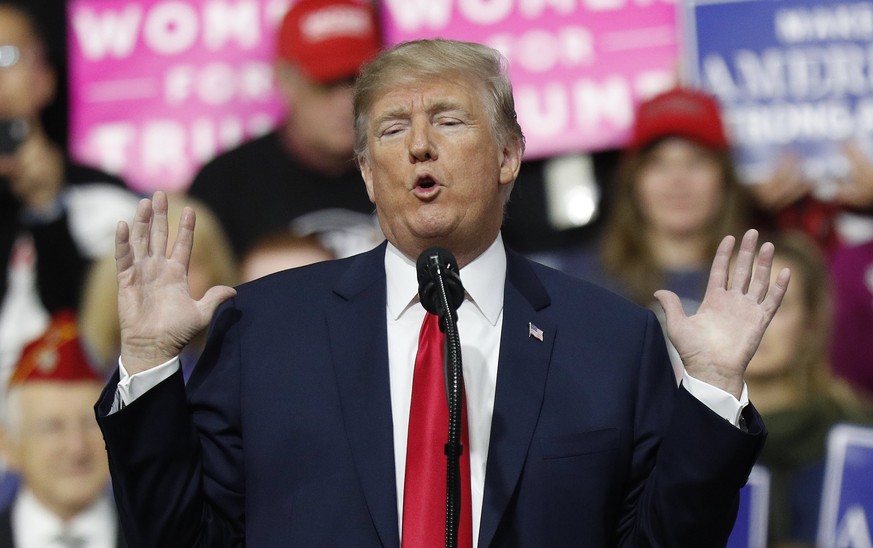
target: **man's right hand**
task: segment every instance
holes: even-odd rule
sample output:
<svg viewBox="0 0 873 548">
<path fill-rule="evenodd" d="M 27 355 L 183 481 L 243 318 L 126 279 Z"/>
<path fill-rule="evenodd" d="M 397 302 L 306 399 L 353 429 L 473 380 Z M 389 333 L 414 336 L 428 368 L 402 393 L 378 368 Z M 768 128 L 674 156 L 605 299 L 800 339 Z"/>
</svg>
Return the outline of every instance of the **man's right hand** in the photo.
<svg viewBox="0 0 873 548">
<path fill-rule="evenodd" d="M 121 341 L 121 360 L 126 370 L 132 375 L 159 365 L 178 355 L 186 344 L 208 324 L 215 310 L 222 302 L 236 294 L 233 288 L 226 286 L 211 287 L 199 301 L 191 297 L 188 285 L 188 269 L 193 243 L 195 213 L 191 208 L 185 207 L 179 221 L 178 236 L 167 256 L 168 234 L 167 201 L 166 194 L 158 190 L 151 199 L 141 199 L 131 226 L 124 222 L 118 222 L 115 253 L 118 287 L 118 299 Z"/>
</svg>

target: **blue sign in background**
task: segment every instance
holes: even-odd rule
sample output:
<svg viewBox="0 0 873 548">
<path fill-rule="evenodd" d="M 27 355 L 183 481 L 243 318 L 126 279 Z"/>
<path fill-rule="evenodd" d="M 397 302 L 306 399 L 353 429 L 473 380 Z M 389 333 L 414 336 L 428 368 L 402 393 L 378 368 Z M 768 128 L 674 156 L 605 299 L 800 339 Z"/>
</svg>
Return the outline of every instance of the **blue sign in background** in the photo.
<svg viewBox="0 0 873 548">
<path fill-rule="evenodd" d="M 736 521 L 727 544 L 727 548 L 765 548 L 767 543 L 767 536 L 770 484 L 770 473 L 765 467 L 755 466 L 752 470 L 747 483 L 740 491 L 740 502 Z"/>
<path fill-rule="evenodd" d="M 829 433 L 825 481 L 823 492 L 818 539 L 818 545 L 839 548 L 870 548 L 873 544 L 873 482 L 873 428 L 850 425 L 838 425 Z"/>
<path fill-rule="evenodd" d="M 719 97 L 741 172 L 751 182 L 767 178 L 782 154 L 790 153 L 801 162 L 805 173 L 817 185 L 817 193 L 825 199 L 848 173 L 849 165 L 843 153 L 844 143 L 852 141 L 869 153 L 873 150 L 873 29 L 873 2 L 841 2 L 833 0 L 690 0 L 683 14 L 686 43 L 686 66 L 690 83 L 704 88 Z"/>
</svg>

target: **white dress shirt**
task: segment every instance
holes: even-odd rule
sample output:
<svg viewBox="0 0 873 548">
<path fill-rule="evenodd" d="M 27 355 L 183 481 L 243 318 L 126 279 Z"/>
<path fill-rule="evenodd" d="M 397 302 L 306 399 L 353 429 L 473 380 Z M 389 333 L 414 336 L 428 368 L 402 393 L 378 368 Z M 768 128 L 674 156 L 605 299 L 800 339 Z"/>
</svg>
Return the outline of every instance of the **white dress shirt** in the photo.
<svg viewBox="0 0 873 548">
<path fill-rule="evenodd" d="M 63 521 L 40 503 L 29 490 L 23 489 L 16 497 L 11 512 L 11 522 L 15 546 L 19 548 L 68 548 L 59 540 L 64 534 L 81 540 L 83 548 L 115 548 L 118 536 L 116 515 L 113 502 L 106 496 L 101 497 L 85 510 L 68 522 Z"/>
<path fill-rule="evenodd" d="M 502 239 L 498 236 L 494 243 L 482 254 L 460 271 L 466 295 L 458 311 L 458 331 L 460 340 L 469 429 L 473 540 L 476 547 L 484 493 L 485 473 L 496 387 L 499 348 L 502 323 L 506 260 Z M 393 424 L 399 524 L 402 531 L 402 515 L 408 427 L 414 366 L 421 326 L 425 316 L 425 310 L 419 301 L 415 263 L 389 243 L 385 258 L 387 289 L 387 329 Z"/>
<path fill-rule="evenodd" d="M 502 238 L 499 234 L 491 246 L 460 272 L 466 296 L 458 311 L 458 330 L 460 339 L 469 428 L 472 508 L 473 546 L 477 546 L 484 493 L 485 475 L 495 395 L 503 310 L 504 289 L 506 276 L 506 256 Z M 417 277 L 414 263 L 389 242 L 385 257 L 387 292 L 387 333 L 395 460 L 398 524 L 402 535 L 402 517 L 408 426 L 413 374 L 419 335 L 425 312 L 419 302 Z M 690 393 L 732 424 L 738 425 L 740 413 L 748 402 L 746 386 L 739 401 L 729 393 L 690 377 L 685 373 L 682 383 Z M 127 404 L 176 371 L 180 365 L 177 357 L 149 371 L 129 376 L 119 361 L 121 380 L 119 384 L 116 403 Z"/>
</svg>

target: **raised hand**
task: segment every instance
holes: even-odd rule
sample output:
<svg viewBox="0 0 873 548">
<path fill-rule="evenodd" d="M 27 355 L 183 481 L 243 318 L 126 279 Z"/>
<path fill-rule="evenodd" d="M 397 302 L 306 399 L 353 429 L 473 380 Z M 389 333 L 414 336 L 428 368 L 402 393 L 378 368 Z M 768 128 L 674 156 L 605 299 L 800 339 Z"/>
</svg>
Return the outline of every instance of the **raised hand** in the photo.
<svg viewBox="0 0 873 548">
<path fill-rule="evenodd" d="M 775 213 L 791 205 L 812 192 L 813 186 L 803 175 L 800 161 L 794 154 L 784 154 L 778 160 L 773 171 L 770 176 L 756 184 L 751 184 L 746 187 L 759 207 L 768 212 Z"/>
<path fill-rule="evenodd" d="M 141 199 L 131 227 L 121 221 L 117 227 L 115 256 L 118 284 L 118 300 L 121 338 L 121 359 L 126 370 L 131 374 L 143 371 L 160 364 L 179 354 L 182 348 L 208 324 L 215 310 L 221 302 L 235 295 L 235 289 L 225 286 L 211 287 L 199 301 L 191 297 L 188 285 L 188 269 L 193 243 L 195 212 L 187 206 L 180 217 L 178 235 L 168 256 L 167 251 L 168 237 L 167 196 L 158 190 L 151 200 Z"/>
<path fill-rule="evenodd" d="M 685 315 L 678 297 L 674 292 L 659 290 L 655 294 L 666 314 L 668 336 L 678 352 L 689 375 L 731 393 L 738 399 L 741 395 L 745 370 L 758 347 L 766 329 L 781 303 L 790 279 L 790 269 L 781 270 L 771 286 L 771 270 L 775 249 L 769 242 L 762 245 L 755 265 L 758 232 L 750 229 L 744 236 L 732 272 L 729 273 L 735 240 L 732 236 L 725 237 L 718 248 L 713 262 L 705 295 L 697 313 L 690 317 Z"/>
</svg>

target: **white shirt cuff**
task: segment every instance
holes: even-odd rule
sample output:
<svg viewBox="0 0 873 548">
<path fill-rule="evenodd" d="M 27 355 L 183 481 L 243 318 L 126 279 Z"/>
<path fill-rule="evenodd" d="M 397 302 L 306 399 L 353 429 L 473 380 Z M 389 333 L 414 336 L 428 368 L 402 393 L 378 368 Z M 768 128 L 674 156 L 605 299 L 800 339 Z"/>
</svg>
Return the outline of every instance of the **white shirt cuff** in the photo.
<svg viewBox="0 0 873 548">
<path fill-rule="evenodd" d="M 114 402 L 110 413 L 113 413 L 128 405 L 179 370 L 181 362 L 177 356 L 151 369 L 131 375 L 127 372 L 119 357 L 119 381 Z"/>
<path fill-rule="evenodd" d="M 694 378 L 685 372 L 683 376 L 682 384 L 689 393 L 723 418 L 738 428 L 742 411 L 749 403 L 747 387 L 745 382 L 739 400 L 729 393 L 714 386 Z"/>
</svg>

